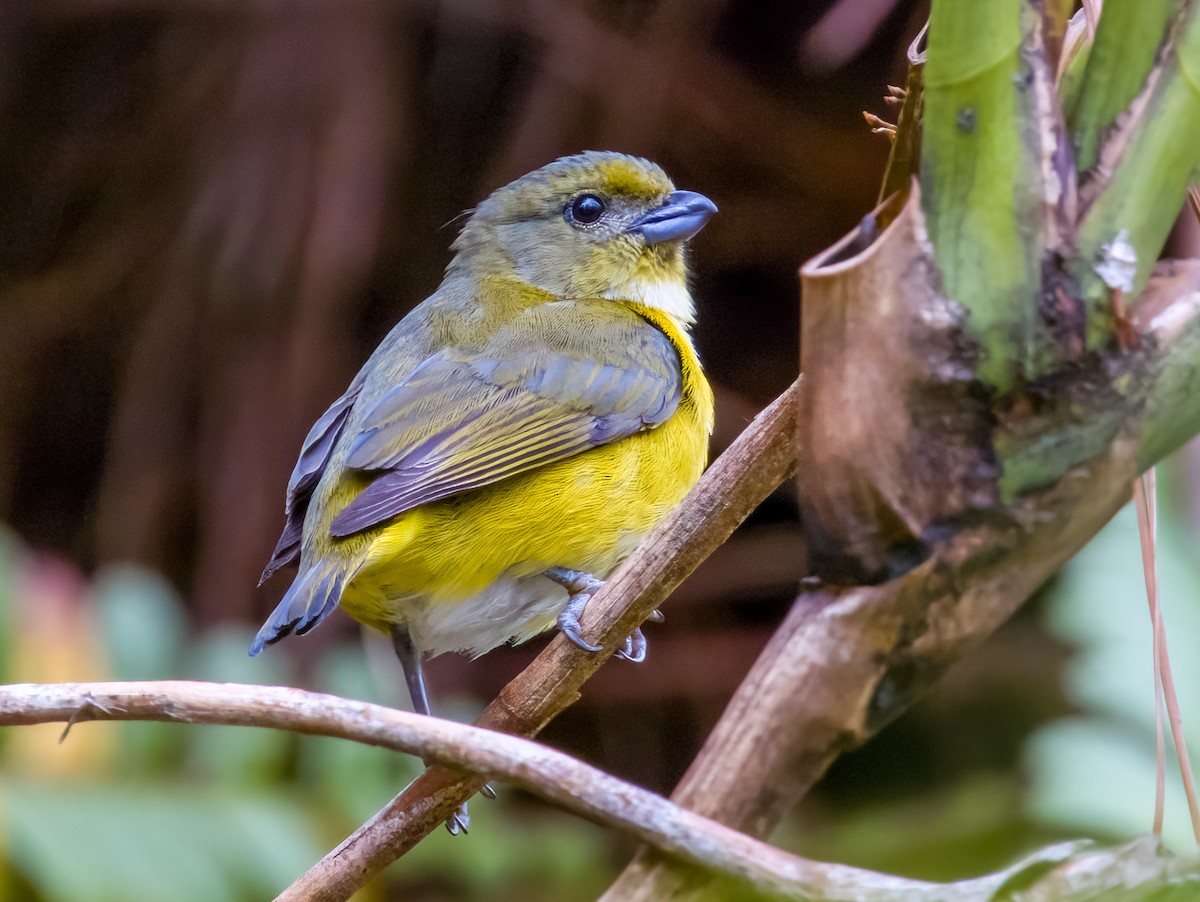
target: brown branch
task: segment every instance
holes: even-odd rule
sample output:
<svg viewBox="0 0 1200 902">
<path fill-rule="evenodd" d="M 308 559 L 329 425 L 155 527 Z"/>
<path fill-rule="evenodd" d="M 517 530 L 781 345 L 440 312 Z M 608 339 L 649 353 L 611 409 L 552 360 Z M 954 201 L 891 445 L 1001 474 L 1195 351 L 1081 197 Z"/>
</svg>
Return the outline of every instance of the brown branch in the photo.
<svg viewBox="0 0 1200 902">
<path fill-rule="evenodd" d="M 605 649 L 592 655 L 558 635 L 522 674 L 507 685 L 476 721 L 478 726 L 531 737 L 578 698 L 581 686 L 637 626 L 645 620 L 695 568 L 729 537 L 735 528 L 791 473 L 795 459 L 795 413 L 801 385 L 800 378 L 767 408 L 717 460 L 682 504 L 668 516 L 587 605 L 583 637 Z M 332 902 L 346 898 L 440 824 L 483 785 L 483 779 L 436 766 L 428 769 L 380 811 L 278 897 L 283 902 Z"/>
<path fill-rule="evenodd" d="M 690 770 L 671 797 L 677 803 L 758 836 L 767 836 L 782 815 L 816 782 L 838 755 L 864 741 L 918 696 L 965 648 L 984 639 L 1128 498 L 1128 482 L 1116 494 L 1099 499 L 1100 508 L 1090 512 L 1093 529 L 1081 534 L 1067 547 L 1059 541 L 1052 554 L 1022 570 L 1006 555 L 997 555 L 999 563 L 960 586 L 949 561 L 931 561 L 901 579 L 878 586 L 819 590 L 802 595 L 731 701 Z M 604 900 L 658 900 L 674 898 L 696 883 L 697 876 L 644 849 L 610 889 Z M 963 536 L 957 552 L 1011 545 L 1014 537 L 979 529 Z M 1049 545 L 1055 536 L 1045 528 L 1036 537 Z"/>
</svg>

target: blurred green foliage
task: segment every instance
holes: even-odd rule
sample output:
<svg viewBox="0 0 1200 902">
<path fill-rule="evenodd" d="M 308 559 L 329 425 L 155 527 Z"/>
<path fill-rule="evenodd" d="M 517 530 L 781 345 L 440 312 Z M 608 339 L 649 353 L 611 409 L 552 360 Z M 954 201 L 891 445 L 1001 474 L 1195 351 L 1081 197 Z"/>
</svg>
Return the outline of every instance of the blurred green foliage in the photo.
<svg viewBox="0 0 1200 902">
<path fill-rule="evenodd" d="M 1060 835 L 1044 830 L 1023 811 L 1021 782 L 1015 775 L 974 774 L 932 790 L 908 792 L 901 797 L 854 806 L 816 824 L 799 824 L 793 836 L 781 837 L 787 845 L 801 849 L 805 855 L 822 860 L 841 861 L 872 870 L 937 881 L 954 881 L 999 870 L 1033 850 L 1053 843 Z"/>
<path fill-rule="evenodd" d="M 240 727 L 124 723 L 78 725 L 60 746 L 58 725 L 0 731 L 0 899 L 46 902 L 209 902 L 270 899 L 416 775 L 422 766 L 411 757 L 355 743 Z M 191 636 L 181 601 L 160 576 L 136 567 L 110 567 L 89 585 L 65 577 L 64 565 L 29 552 L 8 534 L 0 533 L 0 679 L 6 682 L 87 679 L 202 679 L 230 682 L 293 683 L 283 655 L 248 658 L 249 628 L 223 628 Z M 433 835 L 359 898 L 382 899 L 403 886 L 406 899 L 565 900 L 595 898 L 619 862 L 605 832 L 570 816 L 531 805 L 525 797 L 503 790 L 498 801 L 472 804 L 473 836 Z M 309 688 L 388 704 L 370 671 L 360 645 L 331 647 L 314 666 Z"/>
<path fill-rule="evenodd" d="M 1079 714 L 1047 724 L 1029 739 L 1026 766 L 1032 782 L 1028 795 L 1032 813 L 1045 823 L 1106 838 L 1119 839 L 1151 828 L 1155 779 L 1154 703 L 1151 632 L 1141 564 L 1136 516 L 1129 505 L 1064 569 L 1047 606 L 1049 628 L 1077 648 L 1065 675 L 1065 687 Z M 1200 557 L 1196 552 L 1196 532 L 1179 508 L 1166 503 L 1159 511 L 1158 546 L 1159 583 L 1171 661 L 1187 738 L 1193 754 L 1200 748 Z M 1176 761 L 1171 757 L 1169 731 L 1165 836 L 1168 846 L 1181 851 L 1195 846 Z M 1158 494 L 1165 499 L 1185 498 L 1188 493 L 1168 479 Z"/>
</svg>

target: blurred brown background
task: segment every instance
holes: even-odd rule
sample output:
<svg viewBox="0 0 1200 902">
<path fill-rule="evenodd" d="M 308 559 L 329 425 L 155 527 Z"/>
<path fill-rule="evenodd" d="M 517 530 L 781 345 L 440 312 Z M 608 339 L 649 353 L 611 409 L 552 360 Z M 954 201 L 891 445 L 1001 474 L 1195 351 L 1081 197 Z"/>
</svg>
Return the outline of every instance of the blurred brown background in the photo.
<svg viewBox="0 0 1200 902">
<path fill-rule="evenodd" d="M 799 264 L 852 228 L 874 204 L 888 145 L 863 124 L 862 109 L 889 116 L 881 96 L 904 78 L 904 51 L 927 13 L 917 0 L 441 0 L 318 2 L 206 0 L 0 0 L 0 520 L 36 552 L 68 560 L 87 574 L 114 562 L 135 561 L 164 574 L 185 600 L 189 636 L 230 624 L 252 631 L 287 587 L 284 576 L 254 588 L 282 524 L 283 490 L 302 437 L 393 323 L 440 282 L 459 214 L 499 185 L 558 156 L 584 149 L 614 149 L 651 157 L 681 186 L 708 194 L 722 211 L 694 242 L 697 341 L 719 398 L 714 456 L 798 373 Z M 785 486 L 668 603 L 666 625 L 649 627 L 646 664 L 607 664 L 546 738 L 620 775 L 666 792 L 679 777 L 794 595 L 805 566 L 792 489 Z M 987 833 L 980 859 L 936 853 L 923 872 L 938 877 L 989 865 L 1044 835 L 1019 812 L 1015 766 L 1029 730 L 1068 709 L 1057 683 L 1067 649 L 1037 625 L 1037 611 L 1026 613 L 951 675 L 928 704 L 836 767 L 803 812 L 807 824 L 831 824 L 847 801 L 899 799 L 890 824 L 925 817 L 904 807 L 968 774 L 1001 775 L 1002 792 L 969 788 L 959 803 L 983 818 L 964 827 L 951 818 L 929 844 Z M 540 640 L 472 662 L 446 655 L 429 669 L 435 709 L 468 718 L 538 651 Z M 325 650 L 357 639 L 357 627 L 339 615 L 311 635 L 280 644 L 238 677 L 309 685 Z M 857 860 L 878 867 L 913 862 L 910 848 L 889 861 L 874 839 Z M 856 845 L 826 845 L 810 832 L 800 848 L 837 856 Z M 384 654 L 375 667 L 385 680 L 400 678 Z M 43 678 L 10 669 L 6 679 Z"/>
</svg>

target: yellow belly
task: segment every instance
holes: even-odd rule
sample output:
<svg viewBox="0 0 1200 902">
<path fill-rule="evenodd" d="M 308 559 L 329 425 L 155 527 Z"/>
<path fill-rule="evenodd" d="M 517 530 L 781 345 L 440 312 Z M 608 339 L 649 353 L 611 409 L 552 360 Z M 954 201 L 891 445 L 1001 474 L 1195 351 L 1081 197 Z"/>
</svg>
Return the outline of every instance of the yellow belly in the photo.
<svg viewBox="0 0 1200 902">
<path fill-rule="evenodd" d="M 520 581 L 554 566 L 582 570 L 603 578 L 613 570 L 668 511 L 681 500 L 700 475 L 707 456 L 708 417 L 688 399 L 671 419 L 657 428 L 471 492 L 415 508 L 370 534 L 357 572 L 342 594 L 342 607 L 358 621 L 386 631 L 390 625 L 425 616 L 427 608 L 469 603 L 498 581 Z M 479 614 L 512 619 L 511 623 L 479 623 L 480 630 L 499 637 L 487 647 L 532 634 L 553 624 L 543 608 L 501 611 L 484 598 Z M 443 651 L 435 635 L 422 644 Z"/>
</svg>

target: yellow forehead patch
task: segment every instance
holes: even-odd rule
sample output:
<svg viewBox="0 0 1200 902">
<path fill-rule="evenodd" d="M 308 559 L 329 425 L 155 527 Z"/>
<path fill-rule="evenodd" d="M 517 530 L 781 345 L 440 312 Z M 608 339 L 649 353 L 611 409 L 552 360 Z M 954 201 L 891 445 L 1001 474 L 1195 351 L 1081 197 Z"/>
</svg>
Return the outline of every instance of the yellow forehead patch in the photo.
<svg viewBox="0 0 1200 902">
<path fill-rule="evenodd" d="M 674 188 L 661 169 L 636 158 L 618 156 L 613 156 L 598 160 L 595 167 L 599 181 L 598 188 L 610 195 L 621 195 L 649 199 L 669 192 Z"/>
<path fill-rule="evenodd" d="M 469 243 L 472 225 L 479 221 L 518 221 L 544 216 L 561 209 L 563 204 L 579 192 L 594 191 L 613 197 L 625 197 L 642 202 L 652 202 L 674 190 L 674 186 L 661 168 L 647 160 L 616 152 L 588 151 L 556 160 L 496 191 L 476 209 L 476 213 L 465 228 L 459 246 Z"/>
<path fill-rule="evenodd" d="M 615 152 L 589 151 L 556 160 L 517 182 L 513 186 L 518 186 L 528 181 L 548 185 L 555 193 L 567 195 L 580 190 L 596 190 L 611 196 L 624 196 L 639 199 L 652 199 L 674 190 L 674 186 L 661 168 L 647 160 Z"/>
</svg>

